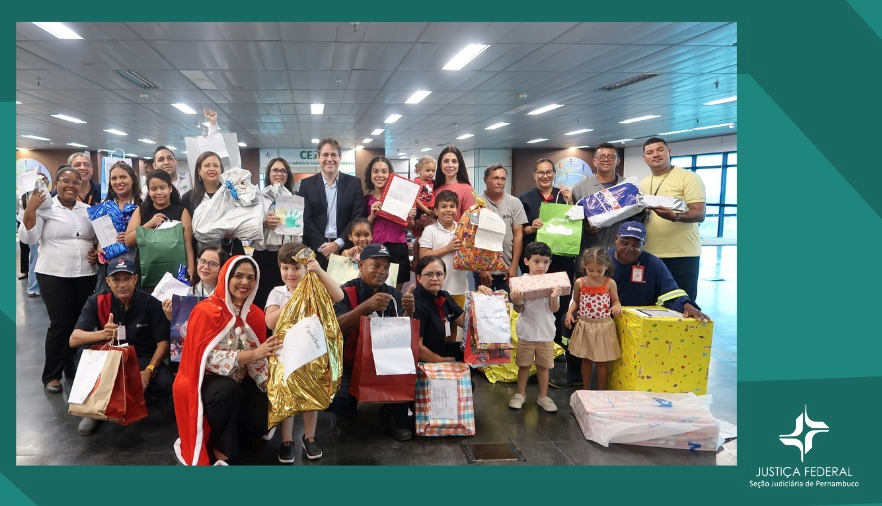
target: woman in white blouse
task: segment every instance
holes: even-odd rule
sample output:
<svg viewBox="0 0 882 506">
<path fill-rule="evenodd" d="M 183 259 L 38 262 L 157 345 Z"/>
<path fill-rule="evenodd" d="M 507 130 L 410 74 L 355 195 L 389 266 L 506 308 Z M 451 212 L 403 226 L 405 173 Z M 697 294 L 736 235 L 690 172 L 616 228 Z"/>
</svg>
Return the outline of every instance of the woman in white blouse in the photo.
<svg viewBox="0 0 882 506">
<path fill-rule="evenodd" d="M 72 382 L 76 368 L 75 349 L 70 348 L 68 341 L 85 301 L 92 293 L 95 286 L 97 254 L 94 232 L 87 212 L 88 206 L 76 199 L 81 185 L 86 184 L 76 170 L 64 165 L 55 175 L 57 196 L 52 197 L 52 208 L 38 211 L 39 206 L 49 197 L 48 192 L 34 191 L 27 203 L 18 233 L 21 241 L 28 244 L 39 243 L 39 256 L 35 268 L 37 279 L 50 321 L 46 336 L 44 369 L 41 376 L 46 391 L 60 394 L 62 374 Z"/>
</svg>

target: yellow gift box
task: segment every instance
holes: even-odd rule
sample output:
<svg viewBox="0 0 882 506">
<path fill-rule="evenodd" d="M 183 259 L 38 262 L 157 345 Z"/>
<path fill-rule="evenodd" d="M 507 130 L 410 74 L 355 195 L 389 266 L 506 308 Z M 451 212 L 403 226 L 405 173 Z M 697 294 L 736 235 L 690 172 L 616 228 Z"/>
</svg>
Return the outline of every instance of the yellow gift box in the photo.
<svg viewBox="0 0 882 506">
<path fill-rule="evenodd" d="M 608 382 L 609 388 L 615 390 L 686 393 L 691 392 L 699 396 L 706 393 L 713 332 L 713 322 L 702 323 L 692 318 L 684 318 L 678 313 L 659 306 L 644 307 L 624 307 L 621 315 L 615 318 L 617 333 L 623 356 L 611 363 Z"/>
</svg>

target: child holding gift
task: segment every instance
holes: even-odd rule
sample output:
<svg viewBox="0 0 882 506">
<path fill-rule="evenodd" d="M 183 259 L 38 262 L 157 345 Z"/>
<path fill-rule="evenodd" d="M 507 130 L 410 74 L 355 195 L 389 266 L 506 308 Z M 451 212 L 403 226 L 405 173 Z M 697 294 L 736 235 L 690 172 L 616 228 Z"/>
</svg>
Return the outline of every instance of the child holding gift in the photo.
<svg viewBox="0 0 882 506">
<path fill-rule="evenodd" d="M 416 208 L 412 208 L 409 213 L 407 227 L 376 214 L 380 209 L 382 204 L 381 200 L 385 187 L 393 178 L 393 168 L 391 162 L 385 157 L 380 156 L 372 159 L 367 166 L 364 174 L 365 186 L 370 193 L 365 196 L 365 212 L 367 219 L 371 224 L 373 236 L 372 243 L 385 245 L 398 267 L 398 275 L 395 285 L 399 291 L 410 278 L 410 262 L 406 235 L 407 229 L 413 227 Z"/>
<path fill-rule="evenodd" d="M 585 276 L 576 280 L 573 290 L 572 300 L 566 316 L 565 325 L 571 329 L 575 325 L 569 345 L 569 351 L 573 356 L 582 358 L 582 375 L 583 389 L 588 390 L 592 372 L 592 362 L 597 364 L 597 382 L 599 390 L 607 390 L 608 362 L 621 357 L 615 324 L 610 315 L 619 315 L 623 311 L 618 296 L 616 282 L 607 276 L 612 274 L 611 260 L 607 252 L 600 248 L 594 247 L 586 250 L 583 254 L 581 260 Z M 578 309 L 578 317 L 576 322 L 574 315 Z"/>
<path fill-rule="evenodd" d="M 434 223 L 426 227 L 419 239 L 419 247 L 420 257 L 427 256 L 436 256 L 441 257 L 445 264 L 447 273 L 442 288 L 450 294 L 460 307 L 465 307 L 465 294 L 468 289 L 467 271 L 453 269 L 453 252 L 462 247 L 461 242 L 455 235 L 458 224 L 455 220 L 458 209 L 458 196 L 451 190 L 442 190 L 435 198 L 435 210 L 438 220 Z"/>
<path fill-rule="evenodd" d="M 345 234 L 346 240 L 343 247 L 351 246 L 341 252 L 341 256 L 349 258 L 355 262 L 359 261 L 359 256 L 364 247 L 371 243 L 373 236 L 371 228 L 371 224 L 366 218 L 356 218 L 350 222 L 346 229 Z"/>
<path fill-rule="evenodd" d="M 293 294 L 295 289 L 307 271 L 315 272 L 328 292 L 333 303 L 339 302 L 344 296 L 343 292 L 334 280 L 325 272 L 314 258 L 310 258 L 305 266 L 295 259 L 296 254 L 308 247 L 301 243 L 287 243 L 282 245 L 278 252 L 278 262 L 282 279 L 285 285 L 273 288 L 268 297 L 265 312 L 265 320 L 268 328 L 274 329 L 285 306 Z M 303 454 L 311 461 L 322 457 L 322 451 L 315 439 L 317 420 L 317 412 L 313 411 L 303 412 L 304 426 L 304 434 L 302 440 Z M 293 430 L 293 417 L 288 417 L 281 423 L 282 442 L 278 458 L 281 463 L 292 463 L 294 459 Z"/>
<path fill-rule="evenodd" d="M 541 298 L 524 301 L 524 293 L 520 290 L 511 290 L 510 297 L 515 309 L 520 315 L 516 324 L 518 339 L 516 350 L 516 363 L 518 367 L 517 392 L 508 403 L 511 409 L 520 409 L 525 401 L 526 386 L 532 365 L 536 364 L 539 393 L 537 404 L 547 412 L 556 412 L 558 408 L 551 398 L 547 396 L 549 370 L 554 367 L 553 342 L 555 332 L 554 313 L 559 309 L 561 288 L 554 287 L 549 298 Z M 524 263 L 530 272 L 522 277 L 537 276 L 546 273 L 551 262 L 552 253 L 550 247 L 542 242 L 531 242 L 526 247 L 524 253 Z"/>
</svg>

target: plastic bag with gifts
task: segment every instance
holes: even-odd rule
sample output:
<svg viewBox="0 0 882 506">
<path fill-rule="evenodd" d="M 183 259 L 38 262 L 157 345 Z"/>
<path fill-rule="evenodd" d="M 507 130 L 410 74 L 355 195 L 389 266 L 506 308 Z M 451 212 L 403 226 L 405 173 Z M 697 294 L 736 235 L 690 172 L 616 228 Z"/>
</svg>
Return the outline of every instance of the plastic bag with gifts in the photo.
<svg viewBox="0 0 882 506">
<path fill-rule="evenodd" d="M 493 364 L 504 364 L 511 361 L 511 343 L 483 343 L 479 344 L 477 320 L 475 310 L 475 306 L 471 299 L 478 292 L 466 292 L 466 315 L 463 340 L 461 345 L 464 353 L 464 361 L 475 368 Z"/>
<path fill-rule="evenodd" d="M 251 172 L 241 169 L 231 169 L 222 175 L 220 188 L 210 200 L 202 202 L 196 209 L 192 218 L 193 234 L 198 242 L 205 245 L 219 244 L 228 233 L 243 241 L 255 241 L 263 239 L 263 227 L 264 213 L 257 194 L 257 187 L 250 182 Z"/>
<path fill-rule="evenodd" d="M 586 218 L 593 227 L 606 227 L 640 213 L 644 208 L 641 201 L 641 194 L 634 178 L 626 178 L 623 182 L 585 197 L 578 202 L 584 209 Z"/>
<path fill-rule="evenodd" d="M 295 196 L 284 186 L 280 184 L 275 184 L 265 188 L 260 197 L 261 205 L 264 218 L 271 213 L 278 215 L 284 225 L 286 218 L 286 213 L 282 208 L 277 206 L 277 202 L 280 198 L 286 201 L 290 198 L 293 199 L 302 199 L 302 197 Z M 262 245 L 265 250 L 269 247 L 274 250 L 286 243 L 293 242 L 300 242 L 302 233 L 302 207 L 299 213 L 299 218 L 301 234 L 299 235 L 284 233 L 284 227 L 280 227 L 274 230 L 264 228 L 261 239 L 256 242 Z"/>
<path fill-rule="evenodd" d="M 114 227 L 117 232 L 125 232 L 133 212 L 139 207 L 132 203 L 126 203 L 122 209 L 113 201 L 105 201 L 88 208 L 89 219 L 93 221 L 99 218 L 106 216 L 110 219 Z M 103 250 L 105 259 L 109 260 L 130 251 L 123 242 L 115 242 L 104 247 Z"/>
<path fill-rule="evenodd" d="M 477 233 L 481 209 L 486 209 L 486 204 L 482 198 L 476 197 L 476 203 L 463 213 L 456 231 L 456 238 L 461 241 L 462 247 L 456 250 L 453 257 L 453 265 L 455 269 L 471 271 L 502 271 L 506 270 L 501 251 L 492 251 L 475 247 L 475 237 Z"/>
</svg>

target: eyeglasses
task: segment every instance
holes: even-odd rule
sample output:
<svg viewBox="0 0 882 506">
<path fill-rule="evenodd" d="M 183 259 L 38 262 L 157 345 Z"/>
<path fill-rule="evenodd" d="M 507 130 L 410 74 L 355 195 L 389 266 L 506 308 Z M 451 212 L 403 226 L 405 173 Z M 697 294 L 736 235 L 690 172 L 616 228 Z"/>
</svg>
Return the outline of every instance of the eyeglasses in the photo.
<svg viewBox="0 0 882 506">
<path fill-rule="evenodd" d="M 77 187 L 81 186 L 83 182 L 82 180 L 77 180 L 65 178 L 59 178 L 57 183 L 64 185 L 73 185 Z"/>
<path fill-rule="evenodd" d="M 270 170 L 271 175 L 272 174 L 287 174 L 287 170 L 283 168 L 274 168 Z"/>
<path fill-rule="evenodd" d="M 553 171 L 535 171 L 534 174 L 540 177 L 544 177 L 551 176 L 556 172 Z"/>
<path fill-rule="evenodd" d="M 333 158 L 335 159 L 340 157 L 341 156 L 337 153 L 322 153 L 318 156 L 321 158 Z"/>
<path fill-rule="evenodd" d="M 422 277 L 426 277 L 430 279 L 443 279 L 446 275 L 446 273 L 442 272 L 428 272 L 421 274 Z"/>
<path fill-rule="evenodd" d="M 616 155 L 598 155 L 594 157 L 594 160 L 603 161 L 611 161 L 616 159 L 619 157 Z"/>
<path fill-rule="evenodd" d="M 204 258 L 199 258 L 198 260 L 198 264 L 199 266 L 203 266 L 207 264 L 210 268 L 217 268 L 221 265 L 217 262 L 209 260 L 205 260 Z"/>
</svg>

